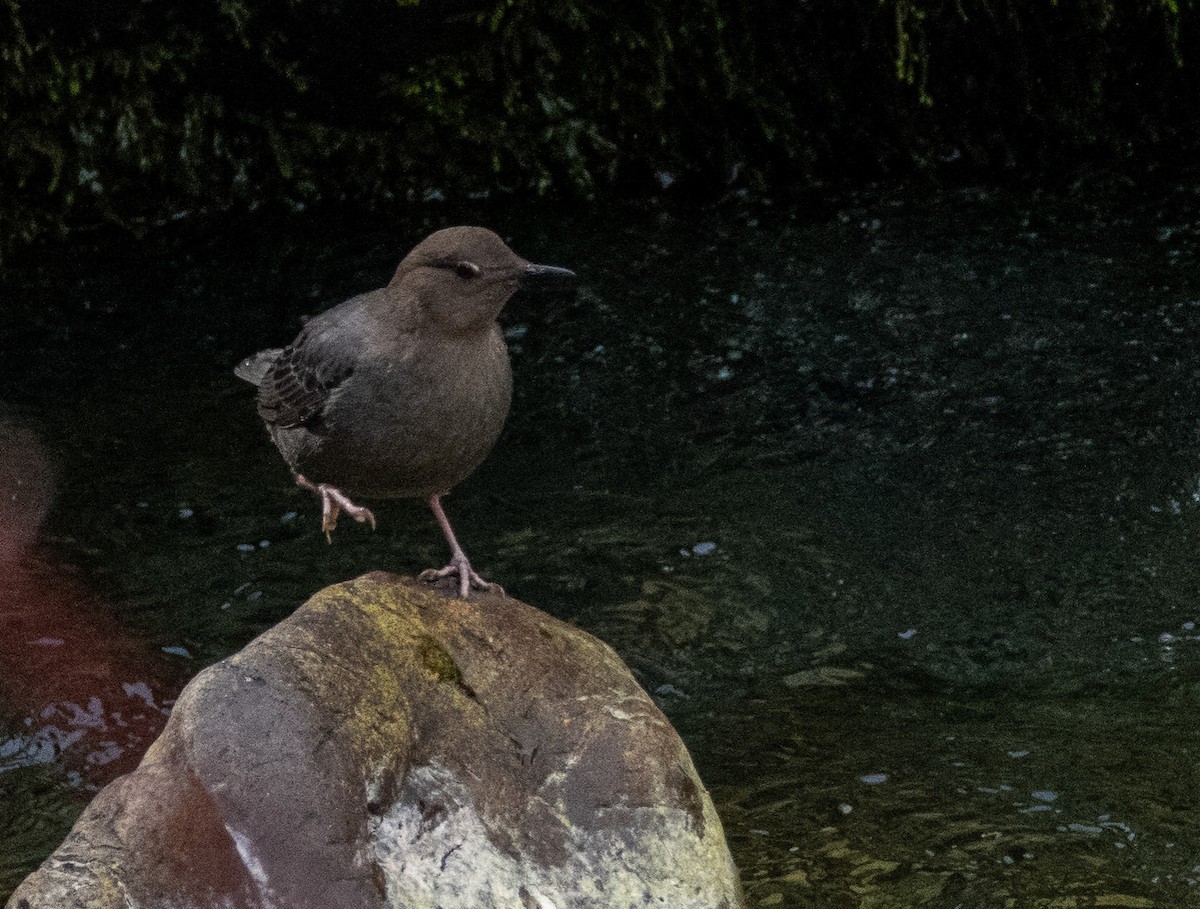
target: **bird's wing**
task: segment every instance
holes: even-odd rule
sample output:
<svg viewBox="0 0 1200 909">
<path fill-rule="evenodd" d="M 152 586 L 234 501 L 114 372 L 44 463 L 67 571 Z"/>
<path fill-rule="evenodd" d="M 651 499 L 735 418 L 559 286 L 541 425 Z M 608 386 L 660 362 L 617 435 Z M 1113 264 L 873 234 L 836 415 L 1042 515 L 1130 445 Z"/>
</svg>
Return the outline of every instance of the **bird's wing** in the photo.
<svg viewBox="0 0 1200 909">
<path fill-rule="evenodd" d="M 352 374 L 354 367 L 353 350 L 342 352 L 332 345 L 320 343 L 306 330 L 277 357 L 264 377 L 258 397 L 257 409 L 262 418 L 271 425 L 284 428 L 313 424 L 320 417 L 329 398 L 338 386 Z"/>
<path fill-rule="evenodd" d="M 234 370 L 236 376 L 256 386 L 261 386 L 265 376 L 274 362 L 283 351 L 280 349 L 268 349 L 260 352 L 241 361 Z"/>
<path fill-rule="evenodd" d="M 331 396 L 352 374 L 361 351 L 361 336 L 365 325 L 356 298 L 310 321 L 292 343 L 280 352 L 264 375 L 260 387 L 257 406 L 258 412 L 269 425 L 281 428 L 304 426 L 313 427 L 320 418 Z"/>
</svg>

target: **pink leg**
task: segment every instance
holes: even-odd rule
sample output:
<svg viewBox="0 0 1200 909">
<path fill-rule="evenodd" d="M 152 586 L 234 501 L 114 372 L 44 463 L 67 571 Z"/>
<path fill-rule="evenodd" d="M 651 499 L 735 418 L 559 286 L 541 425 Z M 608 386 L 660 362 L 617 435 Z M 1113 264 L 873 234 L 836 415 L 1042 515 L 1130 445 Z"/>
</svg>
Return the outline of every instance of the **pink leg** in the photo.
<svg viewBox="0 0 1200 909">
<path fill-rule="evenodd" d="M 339 513 L 343 510 L 360 523 L 369 522 L 373 530 L 376 526 L 375 517 L 369 509 L 355 504 L 337 488 L 327 484 L 315 484 L 298 474 L 296 478 L 297 485 L 317 493 L 322 499 L 322 526 L 328 542 L 332 542 L 331 532 L 336 529 Z"/>
<path fill-rule="evenodd" d="M 465 553 L 458 542 L 440 503 L 441 494 L 434 494 L 429 500 L 429 505 L 442 530 L 451 550 L 451 562 L 442 569 L 427 569 L 420 574 L 419 579 L 426 581 L 433 581 L 456 574 L 459 580 L 459 597 L 467 600 L 470 589 L 489 590 L 504 595 L 503 589 L 498 585 L 487 582 L 472 569 Z"/>
</svg>

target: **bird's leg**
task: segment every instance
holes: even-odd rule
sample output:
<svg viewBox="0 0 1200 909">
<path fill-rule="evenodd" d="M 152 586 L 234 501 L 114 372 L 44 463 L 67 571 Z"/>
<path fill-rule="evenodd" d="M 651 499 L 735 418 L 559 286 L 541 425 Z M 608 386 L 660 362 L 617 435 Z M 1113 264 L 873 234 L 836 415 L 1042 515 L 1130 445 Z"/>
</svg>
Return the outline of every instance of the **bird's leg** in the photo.
<svg viewBox="0 0 1200 909">
<path fill-rule="evenodd" d="M 322 528 L 326 535 L 328 542 L 332 542 L 331 532 L 336 529 L 339 512 L 344 511 L 360 523 L 369 522 L 373 531 L 376 526 L 375 517 L 369 509 L 355 504 L 337 488 L 327 484 L 314 484 L 302 475 L 296 474 L 297 485 L 317 493 L 322 499 Z"/>
<path fill-rule="evenodd" d="M 420 580 L 429 582 L 453 575 L 457 575 L 459 580 L 459 597 L 467 600 L 470 589 L 489 590 L 504 595 L 503 589 L 498 585 L 487 582 L 473 570 L 465 553 L 458 542 L 440 503 L 441 493 L 431 496 L 428 503 L 443 532 L 451 550 L 451 562 L 442 569 L 427 569 L 419 575 Z"/>
</svg>

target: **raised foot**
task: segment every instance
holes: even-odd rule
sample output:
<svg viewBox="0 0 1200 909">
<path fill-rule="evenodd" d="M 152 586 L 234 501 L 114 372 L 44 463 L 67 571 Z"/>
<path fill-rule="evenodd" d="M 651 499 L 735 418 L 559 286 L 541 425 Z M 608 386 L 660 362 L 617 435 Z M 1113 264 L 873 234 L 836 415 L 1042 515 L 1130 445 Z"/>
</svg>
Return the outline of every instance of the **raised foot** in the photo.
<svg viewBox="0 0 1200 909">
<path fill-rule="evenodd" d="M 296 475 L 296 484 L 317 493 L 322 499 L 322 528 L 327 538 L 327 542 L 332 543 L 332 531 L 336 529 L 339 514 L 343 510 L 359 523 L 369 523 L 373 531 L 376 527 L 376 520 L 370 509 L 353 503 L 347 496 L 338 489 L 328 484 L 314 484 L 302 475 Z"/>
<path fill-rule="evenodd" d="M 421 572 L 418 578 L 422 581 L 431 583 L 456 574 L 459 580 L 458 594 L 461 599 L 468 599 L 471 589 L 489 592 L 505 596 L 503 588 L 498 584 L 488 582 L 475 572 L 464 555 L 460 558 L 454 558 L 451 563 L 440 569 L 427 569 Z"/>
</svg>

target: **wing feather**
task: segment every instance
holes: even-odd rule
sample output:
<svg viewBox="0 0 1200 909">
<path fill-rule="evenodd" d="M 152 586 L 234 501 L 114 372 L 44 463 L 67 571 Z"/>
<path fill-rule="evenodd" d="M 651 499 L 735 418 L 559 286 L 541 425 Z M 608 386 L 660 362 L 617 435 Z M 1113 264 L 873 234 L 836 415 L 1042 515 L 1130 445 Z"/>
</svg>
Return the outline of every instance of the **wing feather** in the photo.
<svg viewBox="0 0 1200 909">
<path fill-rule="evenodd" d="M 305 328 L 292 344 L 282 350 L 263 377 L 258 397 L 257 408 L 260 415 L 268 424 L 281 428 L 304 426 L 310 428 L 317 426 L 329 398 L 354 372 L 354 352 L 330 343 L 322 333 Z"/>
</svg>

